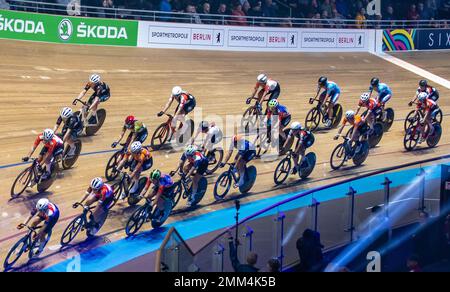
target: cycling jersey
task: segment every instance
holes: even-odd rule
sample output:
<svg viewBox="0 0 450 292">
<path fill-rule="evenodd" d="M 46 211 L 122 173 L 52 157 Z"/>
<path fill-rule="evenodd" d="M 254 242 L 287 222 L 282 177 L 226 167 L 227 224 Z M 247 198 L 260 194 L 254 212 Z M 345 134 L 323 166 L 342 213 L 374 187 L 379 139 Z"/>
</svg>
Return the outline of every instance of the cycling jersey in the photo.
<svg viewBox="0 0 450 292">
<path fill-rule="evenodd" d="M 355 129 L 359 127 L 364 124 L 364 123 L 361 116 L 359 115 L 355 115 L 353 122 L 350 122 L 345 116 L 343 120 L 343 125 L 347 125 L 345 124 L 350 123 Z"/>
<path fill-rule="evenodd" d="M 99 97 L 108 96 L 109 98 L 110 93 L 110 89 L 108 85 L 104 82 L 100 82 L 102 83 L 92 85 L 89 83 L 87 83 L 84 89 L 86 90 L 93 89 L 94 93 L 93 96 Z"/>
<path fill-rule="evenodd" d="M 359 104 L 359 106 L 363 106 L 367 108 L 372 111 L 376 109 L 380 106 L 379 102 L 374 98 L 370 98 L 368 102 L 362 102 L 360 99 Z"/>
<path fill-rule="evenodd" d="M 137 163 L 141 162 L 143 163 L 152 159 L 152 155 L 150 151 L 148 149 L 144 148 L 138 153 L 135 153 L 127 152 L 126 156 L 127 160 L 131 155 L 133 157 L 134 161 L 139 162 Z"/>
<path fill-rule="evenodd" d="M 81 118 L 77 115 L 73 115 L 67 119 L 64 123 L 62 130 L 64 136 L 68 129 L 72 130 L 72 134 L 76 134 L 82 130 L 83 130 L 83 124 Z M 63 121 L 63 120 L 60 116 L 57 120 L 56 124 L 59 126 L 60 126 Z"/>
<path fill-rule="evenodd" d="M 159 180 L 158 179 L 158 184 L 154 186 L 158 189 L 158 192 L 163 193 L 164 193 L 164 191 L 173 186 L 174 183 L 172 177 L 169 175 L 165 174 L 161 174 L 161 176 Z M 150 179 L 148 179 L 145 188 L 147 189 L 149 188 L 152 182 L 152 180 Z"/>
<path fill-rule="evenodd" d="M 188 160 L 193 166 L 197 168 L 203 163 L 208 163 L 208 158 L 198 151 L 197 151 L 191 156 L 187 156 L 184 152 L 181 158 L 182 161 Z"/>
<path fill-rule="evenodd" d="M 181 96 L 175 96 L 171 97 L 171 99 L 174 98 L 182 106 L 191 101 L 195 100 L 195 97 L 189 93 L 184 91 L 179 95 Z"/>
<path fill-rule="evenodd" d="M 127 127 L 129 126 L 125 124 L 124 127 L 124 129 L 128 129 L 132 132 L 134 133 L 138 133 L 144 131 L 146 128 L 145 124 L 141 121 L 135 121 L 133 126 L 131 127 Z"/>
<path fill-rule="evenodd" d="M 33 209 L 31 213 L 32 217 L 33 216 L 37 214 L 38 217 L 46 222 L 50 222 L 51 221 L 55 218 L 59 217 L 59 208 L 54 204 L 53 203 L 49 203 L 48 205 L 48 209 L 44 212 L 36 210 L 38 209 Z"/>
<path fill-rule="evenodd" d="M 257 90 L 261 88 L 265 91 L 267 92 L 271 92 L 278 88 L 279 87 L 279 83 L 276 81 L 270 78 L 268 78 L 267 82 L 265 83 L 266 84 L 257 82 L 255 86 L 255 90 Z"/>
<path fill-rule="evenodd" d="M 416 92 L 416 95 L 418 95 L 423 92 L 426 92 L 428 94 L 428 98 L 430 98 L 436 101 L 439 99 L 439 94 L 436 88 L 429 86 L 428 86 L 424 89 L 426 90 L 423 90 L 419 87 Z"/>
<path fill-rule="evenodd" d="M 112 187 L 108 184 L 104 184 L 100 189 L 98 192 L 92 192 L 99 201 L 99 203 L 102 203 L 110 199 L 114 196 Z"/>
<path fill-rule="evenodd" d="M 421 110 L 425 110 L 427 112 L 432 111 L 438 108 L 438 106 L 436 102 L 430 98 L 427 98 L 425 102 L 418 102 L 417 107 L 417 109 Z"/>
<path fill-rule="evenodd" d="M 369 87 L 369 91 L 373 92 L 371 91 L 375 90 L 379 95 L 384 94 L 392 94 L 392 91 L 388 85 L 384 83 L 379 83 L 378 86 L 375 87 L 371 86 Z"/>
<path fill-rule="evenodd" d="M 61 148 L 63 147 L 63 143 L 62 139 L 55 135 L 54 136 L 51 141 L 47 142 L 46 143 L 43 139 L 43 134 L 42 134 L 38 136 L 34 143 L 34 147 L 36 147 L 42 142 L 43 142 L 46 153 L 53 154 L 57 148 Z"/>
<path fill-rule="evenodd" d="M 326 94 L 330 96 L 331 96 L 337 93 L 341 93 L 340 87 L 336 83 L 332 81 L 328 81 L 325 87 Z"/>
<path fill-rule="evenodd" d="M 278 115 L 279 120 L 281 120 L 289 116 L 290 116 L 290 114 L 287 109 L 288 108 L 280 104 L 274 109 L 270 109 L 269 107 L 267 114 L 267 119 L 270 120 L 271 116 L 274 115 Z"/>
<path fill-rule="evenodd" d="M 214 144 L 218 143 L 222 140 L 223 136 L 223 134 L 219 127 L 215 126 L 210 126 L 207 133 L 207 137 L 209 137 L 210 141 Z"/>
</svg>

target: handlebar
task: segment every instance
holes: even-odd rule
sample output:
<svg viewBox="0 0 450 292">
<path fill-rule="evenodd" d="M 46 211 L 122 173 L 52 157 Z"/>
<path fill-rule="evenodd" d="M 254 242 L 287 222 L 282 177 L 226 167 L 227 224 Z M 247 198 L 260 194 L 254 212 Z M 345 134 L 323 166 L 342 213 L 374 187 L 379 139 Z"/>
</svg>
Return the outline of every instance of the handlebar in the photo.
<svg viewBox="0 0 450 292">
<path fill-rule="evenodd" d="M 77 98 L 73 100 L 72 104 L 74 105 L 78 104 L 76 103 L 79 102 L 85 106 L 87 106 L 87 102 L 85 102 L 80 99 Z"/>
</svg>

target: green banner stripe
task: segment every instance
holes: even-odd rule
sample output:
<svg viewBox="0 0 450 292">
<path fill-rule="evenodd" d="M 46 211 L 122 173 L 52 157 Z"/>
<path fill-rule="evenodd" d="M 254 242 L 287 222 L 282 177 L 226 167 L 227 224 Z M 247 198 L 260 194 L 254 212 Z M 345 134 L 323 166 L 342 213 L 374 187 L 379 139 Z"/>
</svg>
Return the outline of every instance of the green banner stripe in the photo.
<svg viewBox="0 0 450 292">
<path fill-rule="evenodd" d="M 138 28 L 138 21 L 129 21 L 109 19 L 59 16 L 35 13 L 20 12 L 5 10 L 0 10 L 0 38 L 61 43 L 129 46 L 137 46 Z"/>
</svg>

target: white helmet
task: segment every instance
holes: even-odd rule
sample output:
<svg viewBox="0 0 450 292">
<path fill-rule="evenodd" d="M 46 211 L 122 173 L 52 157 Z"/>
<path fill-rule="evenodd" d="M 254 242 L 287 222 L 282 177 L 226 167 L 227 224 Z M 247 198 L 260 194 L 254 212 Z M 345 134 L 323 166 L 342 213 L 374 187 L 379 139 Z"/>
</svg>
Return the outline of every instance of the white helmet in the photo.
<svg viewBox="0 0 450 292">
<path fill-rule="evenodd" d="M 91 182 L 91 188 L 94 190 L 99 190 L 104 184 L 102 178 L 98 177 L 94 178 Z"/>
<path fill-rule="evenodd" d="M 43 212 L 41 211 L 46 211 L 48 209 L 49 201 L 48 199 L 44 198 L 43 198 L 39 200 L 38 201 L 36 205 L 36 208 L 37 210 Z"/>
<path fill-rule="evenodd" d="M 300 130 L 301 128 L 301 124 L 298 122 L 293 122 L 291 125 L 291 130 Z"/>
<path fill-rule="evenodd" d="M 268 79 L 267 75 L 263 74 L 261 74 L 257 76 L 257 81 L 260 83 L 266 83 Z"/>
<path fill-rule="evenodd" d="M 420 94 L 419 92 L 418 99 L 420 102 L 424 102 L 428 96 L 429 95 L 425 92 L 421 92 Z"/>
<path fill-rule="evenodd" d="M 142 147 L 142 143 L 138 141 L 136 141 L 131 144 L 131 152 L 134 153 L 139 153 L 137 152 L 141 151 Z"/>
<path fill-rule="evenodd" d="M 73 114 L 73 110 L 69 107 L 65 107 L 61 110 L 60 115 L 62 119 L 65 119 L 70 118 Z"/>
<path fill-rule="evenodd" d="M 277 82 L 273 80 L 270 80 L 266 83 L 269 88 L 270 91 L 273 91 L 276 87 L 277 86 Z"/>
<path fill-rule="evenodd" d="M 368 92 L 364 92 L 360 97 L 360 100 L 363 102 L 367 102 L 369 100 L 370 94 Z"/>
<path fill-rule="evenodd" d="M 188 145 L 190 146 L 187 146 L 185 150 L 185 154 L 186 156 L 190 156 L 194 155 L 194 154 L 197 150 L 196 146 L 192 145 Z"/>
<path fill-rule="evenodd" d="M 43 133 L 43 140 L 47 142 L 52 140 L 54 136 L 54 131 L 51 129 L 45 129 Z"/>
<path fill-rule="evenodd" d="M 346 115 L 346 119 L 349 120 L 349 119 L 353 119 L 355 115 L 355 112 L 352 110 L 348 110 L 350 111 L 347 111 L 345 115 Z"/>
<path fill-rule="evenodd" d="M 94 83 L 96 84 L 100 82 L 101 80 L 100 76 L 97 74 L 92 74 L 89 79 L 89 81 Z"/>
<path fill-rule="evenodd" d="M 179 96 L 182 92 L 182 88 L 180 86 L 176 86 L 172 88 L 172 96 Z"/>
</svg>

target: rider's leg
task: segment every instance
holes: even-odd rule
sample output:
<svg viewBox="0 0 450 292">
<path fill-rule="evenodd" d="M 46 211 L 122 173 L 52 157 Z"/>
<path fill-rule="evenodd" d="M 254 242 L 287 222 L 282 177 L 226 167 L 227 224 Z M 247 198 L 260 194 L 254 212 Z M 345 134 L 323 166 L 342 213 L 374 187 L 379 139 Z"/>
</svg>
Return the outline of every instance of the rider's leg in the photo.
<svg viewBox="0 0 450 292">
<path fill-rule="evenodd" d="M 196 174 L 193 176 L 192 191 L 191 198 L 192 198 L 197 194 L 198 188 L 198 183 L 202 176 L 203 175 Z"/>
<path fill-rule="evenodd" d="M 241 186 L 245 183 L 245 177 L 246 161 L 241 157 L 240 157 L 237 162 L 236 165 L 237 171 L 238 169 L 239 176 L 239 180 L 238 185 Z"/>
<path fill-rule="evenodd" d="M 95 97 L 92 103 L 89 108 L 89 112 L 86 118 L 86 121 L 89 121 L 92 116 L 96 116 L 96 114 L 97 108 L 100 102 L 100 101 L 99 97 Z"/>
</svg>

